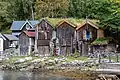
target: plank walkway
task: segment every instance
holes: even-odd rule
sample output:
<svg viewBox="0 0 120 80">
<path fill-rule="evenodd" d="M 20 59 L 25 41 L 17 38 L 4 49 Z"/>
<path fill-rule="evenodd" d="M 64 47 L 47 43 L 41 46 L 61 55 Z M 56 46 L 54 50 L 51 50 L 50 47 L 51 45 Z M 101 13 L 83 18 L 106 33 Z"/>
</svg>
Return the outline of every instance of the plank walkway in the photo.
<svg viewBox="0 0 120 80">
<path fill-rule="evenodd" d="M 96 71 L 97 73 L 110 74 L 120 75 L 120 70 L 116 69 L 95 69 L 97 70 L 93 70 Z"/>
<path fill-rule="evenodd" d="M 98 79 L 95 80 L 120 80 L 116 75 L 112 75 L 104 74 L 100 74 L 99 76 L 98 74 Z"/>
</svg>

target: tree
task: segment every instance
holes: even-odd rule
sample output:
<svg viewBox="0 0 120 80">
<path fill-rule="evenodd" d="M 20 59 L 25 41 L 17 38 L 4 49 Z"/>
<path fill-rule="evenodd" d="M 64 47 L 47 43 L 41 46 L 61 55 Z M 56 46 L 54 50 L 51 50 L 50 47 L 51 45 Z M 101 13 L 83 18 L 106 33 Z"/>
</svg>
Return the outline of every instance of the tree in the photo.
<svg viewBox="0 0 120 80">
<path fill-rule="evenodd" d="M 116 38 L 114 39 L 120 40 L 119 35 L 120 37 L 119 32 L 120 34 L 120 6 L 119 8 L 120 2 L 116 2 L 117 0 L 116 1 L 112 0 L 110 1 L 111 3 L 109 4 L 112 4 L 108 7 L 110 14 L 106 14 L 108 15 L 102 19 L 101 18 L 100 24 L 104 26 L 103 27 L 105 31 L 106 36 L 110 36 Z"/>
<path fill-rule="evenodd" d="M 111 4 L 110 1 L 106 0 L 70 0 L 69 3 L 69 13 L 68 13 L 70 17 L 83 18 L 89 17 L 91 19 L 100 19 L 105 16 L 108 15 L 109 15 L 109 12 L 108 9 L 109 11 L 108 7 L 109 9 Z"/>
<path fill-rule="evenodd" d="M 10 27 L 13 20 L 21 20 L 32 19 L 35 17 L 32 16 L 34 12 L 33 13 L 34 8 L 33 10 L 34 4 L 34 0 L 0 0 L 0 31 L 6 30 L 7 28 L 7 31 Z"/>
<path fill-rule="evenodd" d="M 0 31 L 2 31 L 2 30 L 7 28 L 5 27 L 9 25 L 10 24 L 6 24 L 4 23 L 9 23 L 9 20 L 7 10 L 8 6 L 5 5 L 9 5 L 9 3 L 2 0 L 0 0 Z"/>
<path fill-rule="evenodd" d="M 68 0 L 36 0 L 35 8 L 36 14 L 36 18 L 38 19 L 42 17 L 66 17 L 67 16 L 68 6 Z"/>
<path fill-rule="evenodd" d="M 10 4 L 8 9 L 9 17 L 14 20 L 19 20 L 32 19 L 33 11 L 34 4 L 34 0 L 8 0 L 8 1 Z"/>
</svg>

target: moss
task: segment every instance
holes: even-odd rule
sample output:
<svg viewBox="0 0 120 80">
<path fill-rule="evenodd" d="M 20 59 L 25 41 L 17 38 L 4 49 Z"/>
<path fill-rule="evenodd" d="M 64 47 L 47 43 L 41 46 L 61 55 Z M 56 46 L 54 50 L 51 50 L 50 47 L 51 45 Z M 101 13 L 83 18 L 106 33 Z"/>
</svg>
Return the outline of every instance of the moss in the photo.
<svg viewBox="0 0 120 80">
<path fill-rule="evenodd" d="M 104 37 L 102 38 L 98 38 L 90 44 L 93 45 L 107 45 L 109 43 L 113 41 L 114 42 L 118 42 L 116 41 L 111 37 Z"/>
<path fill-rule="evenodd" d="M 64 20 L 67 21 L 72 24 L 76 26 L 81 24 L 85 22 L 86 20 L 85 19 L 71 18 L 50 18 L 46 17 L 45 19 L 55 28 L 57 24 L 60 24 L 58 23 Z M 88 20 L 91 22 L 96 25 L 97 25 L 99 21 L 97 20 L 91 19 L 93 20 Z M 41 18 L 41 20 L 42 20 L 42 19 Z"/>
</svg>

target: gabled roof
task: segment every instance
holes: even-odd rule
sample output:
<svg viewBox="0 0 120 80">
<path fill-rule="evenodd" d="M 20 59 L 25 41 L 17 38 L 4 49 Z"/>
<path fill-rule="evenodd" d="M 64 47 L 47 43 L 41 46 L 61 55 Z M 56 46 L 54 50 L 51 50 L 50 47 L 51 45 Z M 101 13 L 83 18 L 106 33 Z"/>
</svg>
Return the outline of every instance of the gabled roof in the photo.
<svg viewBox="0 0 120 80">
<path fill-rule="evenodd" d="M 5 40 L 7 39 L 0 33 L 0 38 L 3 38 Z"/>
<path fill-rule="evenodd" d="M 84 23 L 79 24 L 77 28 L 75 29 L 77 30 L 83 27 L 84 27 L 84 25 L 88 24 L 97 29 L 99 29 L 95 24 L 88 20 L 86 21 L 82 22 Z"/>
<path fill-rule="evenodd" d="M 45 18 L 42 18 L 39 23 L 39 24 L 43 21 L 44 21 L 52 27 L 54 26 Z"/>
<path fill-rule="evenodd" d="M 16 36 L 9 34 L 4 34 L 2 35 L 10 41 L 18 41 L 19 40 Z"/>
<path fill-rule="evenodd" d="M 40 22 L 36 20 L 31 21 L 25 20 L 27 21 L 13 21 L 13 22 L 10 29 L 13 30 L 22 30 L 23 26 L 28 23 L 32 28 L 37 24 Z"/>
<path fill-rule="evenodd" d="M 22 32 L 24 33 L 29 37 L 35 37 L 35 32 L 31 31 L 26 31 Z"/>
<path fill-rule="evenodd" d="M 75 28 L 78 26 L 66 20 L 63 20 L 61 21 L 55 26 L 58 27 L 64 23 L 66 23 L 70 25 Z"/>
</svg>

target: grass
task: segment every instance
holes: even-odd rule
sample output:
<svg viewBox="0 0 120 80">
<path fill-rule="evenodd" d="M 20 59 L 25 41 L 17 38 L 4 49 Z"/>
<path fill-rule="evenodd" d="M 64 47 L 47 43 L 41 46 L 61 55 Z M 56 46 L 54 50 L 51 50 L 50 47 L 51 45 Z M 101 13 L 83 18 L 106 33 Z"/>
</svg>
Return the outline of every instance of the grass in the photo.
<svg viewBox="0 0 120 80">
<path fill-rule="evenodd" d="M 84 56 L 77 56 L 77 58 L 75 54 L 74 56 L 68 56 L 63 58 L 66 58 L 68 59 L 64 62 L 70 62 L 76 60 L 77 60 L 80 61 L 78 60 L 83 61 L 88 61 L 88 57 Z M 24 59 L 26 57 L 31 57 L 29 56 L 16 56 L 9 58 L 9 60 L 5 60 L 4 62 L 5 64 L 9 63 L 13 63 L 18 60 L 20 59 Z M 57 58 L 62 58 L 64 57 L 62 56 L 51 56 L 46 59 L 48 60 L 55 60 Z M 28 60 L 23 63 L 27 63 L 28 61 L 28 63 L 35 59 L 40 59 L 40 57 L 32 57 L 32 60 Z M 117 61 L 116 56 L 111 56 L 111 60 L 113 61 Z M 108 59 L 109 60 L 108 56 L 107 58 L 101 58 L 104 59 Z M 97 57 L 96 59 L 98 59 Z"/>
<path fill-rule="evenodd" d="M 31 57 L 29 56 L 12 56 L 14 57 L 10 57 L 9 60 L 8 60 L 5 62 L 12 63 L 13 63 L 18 60 L 23 58 L 24 59 L 26 57 Z M 39 57 L 32 57 L 33 59 L 37 59 Z M 28 60 L 27 62 L 29 62 Z"/>
<path fill-rule="evenodd" d="M 98 38 L 90 44 L 93 45 L 106 45 L 111 42 L 113 43 L 117 43 L 117 41 L 111 37 L 104 37 L 102 38 Z"/>
<path fill-rule="evenodd" d="M 63 20 L 68 22 L 76 26 L 79 25 L 83 24 L 83 23 L 87 21 L 85 19 L 71 18 L 50 18 L 46 17 L 46 19 L 55 29 L 56 25 L 58 25 L 62 20 L 63 22 Z M 97 20 L 91 19 L 93 20 L 88 20 L 91 22 L 96 25 L 97 25 L 98 21 L 99 20 Z M 41 20 L 42 20 L 42 19 L 41 18 Z"/>
<path fill-rule="evenodd" d="M 67 59 L 68 62 L 75 60 L 87 61 L 88 59 L 89 58 L 84 56 L 76 57 L 69 56 L 67 57 L 68 61 Z"/>
</svg>

